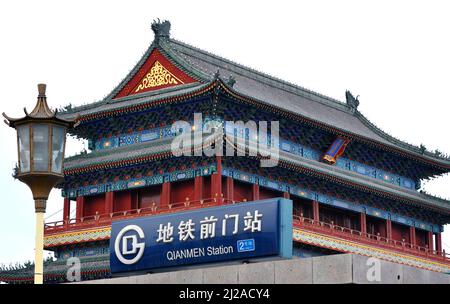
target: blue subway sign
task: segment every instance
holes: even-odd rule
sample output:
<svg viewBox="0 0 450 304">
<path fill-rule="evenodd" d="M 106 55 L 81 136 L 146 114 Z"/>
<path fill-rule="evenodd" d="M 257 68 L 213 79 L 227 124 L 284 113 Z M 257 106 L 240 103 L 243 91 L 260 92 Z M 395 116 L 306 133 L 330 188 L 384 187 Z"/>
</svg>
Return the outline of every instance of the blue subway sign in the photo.
<svg viewBox="0 0 450 304">
<path fill-rule="evenodd" d="M 191 211 L 154 216 L 149 216 L 117 221 L 112 222 L 110 246 L 110 267 L 112 273 L 132 272 L 187 265 L 249 259 L 263 257 L 275 257 L 290 258 L 292 254 L 292 201 L 281 198 L 270 199 L 215 207 L 198 209 Z"/>
<path fill-rule="evenodd" d="M 248 239 L 246 240 L 238 240 L 237 243 L 237 248 L 238 252 L 254 251 L 255 249 L 255 240 L 253 239 Z"/>
</svg>

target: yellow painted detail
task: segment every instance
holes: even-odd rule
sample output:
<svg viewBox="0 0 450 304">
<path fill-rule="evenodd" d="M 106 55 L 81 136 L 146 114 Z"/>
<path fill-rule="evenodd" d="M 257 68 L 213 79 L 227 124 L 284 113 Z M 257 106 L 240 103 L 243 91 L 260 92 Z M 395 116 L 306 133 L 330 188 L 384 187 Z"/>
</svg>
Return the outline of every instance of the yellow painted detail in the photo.
<svg viewBox="0 0 450 304">
<path fill-rule="evenodd" d="M 149 72 L 148 72 L 137 87 L 134 93 L 150 88 L 157 87 L 170 84 L 183 84 L 183 82 L 167 70 L 159 61 L 155 61 Z"/>
</svg>

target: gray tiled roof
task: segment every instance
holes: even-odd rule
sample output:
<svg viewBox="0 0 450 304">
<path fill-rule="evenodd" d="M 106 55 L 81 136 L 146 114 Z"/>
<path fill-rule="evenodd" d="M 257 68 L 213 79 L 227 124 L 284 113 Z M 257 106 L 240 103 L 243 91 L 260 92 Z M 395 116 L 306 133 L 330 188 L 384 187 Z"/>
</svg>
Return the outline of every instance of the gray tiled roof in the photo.
<svg viewBox="0 0 450 304">
<path fill-rule="evenodd" d="M 73 117 L 77 114 L 85 115 L 129 106 L 174 96 L 179 96 L 200 89 L 213 80 L 216 71 L 220 69 L 220 78 L 225 80 L 232 74 L 236 82 L 231 90 L 243 95 L 324 124 L 336 129 L 362 137 L 367 140 L 377 142 L 443 165 L 450 169 L 450 159 L 438 156 L 430 152 L 422 153 L 419 148 L 397 139 L 384 132 L 375 126 L 358 111 L 355 112 L 345 103 L 273 77 L 176 40 L 161 37 L 157 43 L 153 42 L 138 63 L 116 88 L 103 100 L 89 105 L 75 108 L 68 112 L 59 115 L 63 118 Z M 178 86 L 115 99 L 113 98 L 135 74 L 144 63 L 154 48 L 158 48 L 163 54 L 169 57 L 177 67 L 198 79 L 199 83 Z"/>
<path fill-rule="evenodd" d="M 171 145 L 173 141 L 172 137 L 165 138 L 122 147 L 114 148 L 114 153 L 109 149 L 94 151 L 90 153 L 77 155 L 72 157 L 66 158 L 64 164 L 64 170 L 70 170 L 98 164 L 106 164 L 117 161 L 124 160 L 131 160 L 140 157 L 155 155 L 156 154 L 171 151 Z M 207 146 L 219 136 L 207 135 L 203 134 L 203 139 L 200 145 Z M 197 146 L 193 147 L 197 149 Z"/>
<path fill-rule="evenodd" d="M 362 136 L 368 139 L 417 154 L 421 153 L 419 147 L 404 142 L 393 137 L 379 129 L 358 111 L 354 113 L 348 105 L 342 102 L 265 74 L 204 51 L 179 41 L 171 39 L 169 43 L 170 47 L 180 56 L 192 66 L 211 76 L 219 69 L 221 78 L 226 79 L 232 74 L 236 81 L 232 89 L 241 94 L 306 117 L 344 131 Z M 428 152 L 421 156 L 435 160 L 437 159 L 450 166 L 450 159 L 436 156 Z"/>
<path fill-rule="evenodd" d="M 111 153 L 111 150 L 104 150 L 96 151 L 86 154 L 77 155 L 66 159 L 64 163 L 64 170 L 70 170 L 96 164 L 103 164 L 126 159 L 134 159 L 138 157 L 155 154 L 167 151 L 170 151 L 171 139 L 167 138 L 165 139 L 157 140 L 150 142 L 115 148 L 114 153 Z"/>
<path fill-rule="evenodd" d="M 105 100 L 94 104 L 77 107 L 72 111 L 58 114 L 58 117 L 63 118 L 70 118 L 74 117 L 79 113 L 81 116 L 90 114 L 104 112 L 124 107 L 137 105 L 172 97 L 180 96 L 197 91 L 207 86 L 209 84 L 196 83 L 191 84 L 186 84 L 168 88 L 143 94 L 138 94 L 131 97 L 127 97 L 115 100 Z"/>
</svg>

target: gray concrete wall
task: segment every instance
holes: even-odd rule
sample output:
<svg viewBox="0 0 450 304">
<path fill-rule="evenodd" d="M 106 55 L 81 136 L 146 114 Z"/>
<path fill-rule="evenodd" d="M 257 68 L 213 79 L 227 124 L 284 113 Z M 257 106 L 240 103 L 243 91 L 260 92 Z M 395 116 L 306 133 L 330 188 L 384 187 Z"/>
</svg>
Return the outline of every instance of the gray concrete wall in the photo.
<svg viewBox="0 0 450 304">
<path fill-rule="evenodd" d="M 363 284 L 409 284 L 413 283 L 432 284 L 450 284 L 450 275 L 421 269 L 353 254 L 333 255 L 309 258 L 294 258 L 290 260 L 282 260 L 214 267 L 207 267 L 174 271 L 109 279 L 80 282 L 86 284 L 112 284 L 116 283 L 127 284 L 214 284 L 220 283 L 225 284 L 335 284 L 346 284 L 350 283 Z"/>
</svg>

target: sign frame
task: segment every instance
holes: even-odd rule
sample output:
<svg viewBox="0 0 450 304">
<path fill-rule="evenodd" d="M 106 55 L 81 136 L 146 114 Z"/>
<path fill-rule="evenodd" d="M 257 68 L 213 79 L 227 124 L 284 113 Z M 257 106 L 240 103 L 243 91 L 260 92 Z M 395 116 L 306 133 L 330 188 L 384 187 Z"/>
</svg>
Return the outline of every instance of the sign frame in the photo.
<svg viewBox="0 0 450 304">
<path fill-rule="evenodd" d="M 262 259 L 284 259 L 291 258 L 293 249 L 292 232 L 292 200 L 280 197 L 255 201 L 210 207 L 165 214 L 136 217 L 131 219 L 113 221 L 111 227 L 110 250 L 110 268 L 113 275 L 134 272 L 156 272 L 169 268 L 173 269 L 197 265 L 223 264 L 235 261 Z M 175 232 L 181 233 L 181 221 L 184 226 L 193 219 L 190 226 L 198 229 L 190 234 L 191 239 L 185 235 L 181 236 Z M 217 221 L 213 231 L 209 228 L 210 238 L 200 238 L 207 236 L 204 221 L 217 217 Z M 252 250 L 238 251 L 238 242 L 253 240 Z M 167 227 L 167 223 L 171 226 L 168 230 L 172 232 L 171 239 L 158 239 Z M 230 219 L 237 214 L 234 221 Z M 184 242 L 181 237 L 187 237 Z M 203 224 L 199 224 L 203 218 Z"/>
</svg>

